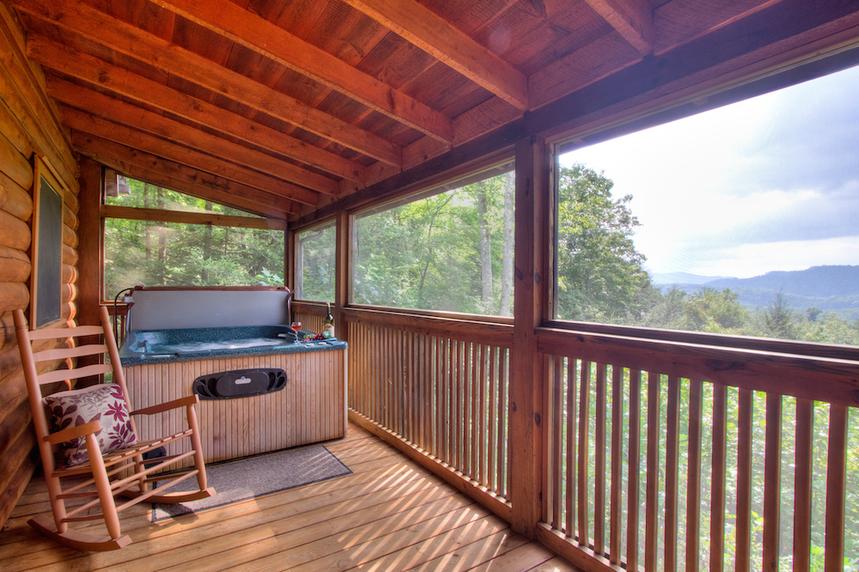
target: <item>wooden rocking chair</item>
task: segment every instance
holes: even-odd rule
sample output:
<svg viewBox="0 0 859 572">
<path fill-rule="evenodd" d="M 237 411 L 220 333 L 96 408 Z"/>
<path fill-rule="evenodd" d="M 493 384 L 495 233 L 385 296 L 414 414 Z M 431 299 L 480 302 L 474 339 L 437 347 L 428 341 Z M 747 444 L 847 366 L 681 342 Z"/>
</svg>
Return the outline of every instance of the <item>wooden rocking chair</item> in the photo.
<svg viewBox="0 0 859 572">
<path fill-rule="evenodd" d="M 100 326 L 80 326 L 72 328 L 52 328 L 29 331 L 23 311 L 15 310 L 14 316 L 17 338 L 27 384 L 34 426 L 54 519 L 42 515 L 27 522 L 41 533 L 77 550 L 98 551 L 118 549 L 130 543 L 130 537 L 122 534 L 119 517 L 120 512 L 143 501 L 162 503 L 178 503 L 205 498 L 214 494 L 214 489 L 208 487 L 201 441 L 194 407 L 199 398 L 195 395 L 134 411 L 128 399 L 128 393 L 116 343 L 106 308 L 102 308 Z M 178 408 L 186 408 L 188 429 L 154 440 L 136 442 L 128 447 L 103 455 L 95 435 L 101 430 L 98 420 L 50 433 L 40 386 L 64 381 L 71 387 L 70 380 L 109 372 L 113 373 L 113 382 L 120 386 L 131 416 L 131 429 L 136 433 L 135 416 L 156 414 Z M 88 461 L 83 464 L 70 466 L 57 466 L 54 453 L 56 445 L 81 438 L 85 439 Z M 143 454 L 175 440 L 190 437 L 192 450 L 178 455 L 144 459 Z M 104 519 L 107 536 L 69 529 L 70 523 Z M 73 358 L 100 354 L 108 356 L 111 364 L 98 364 L 72 369 Z M 193 455 L 195 466 L 164 476 L 152 477 L 165 467 Z M 69 347 L 33 352 L 32 341 L 66 339 Z M 39 375 L 36 363 L 66 359 L 69 368 L 53 371 Z M 198 487 L 197 491 L 165 493 L 166 490 L 191 477 L 196 477 Z M 75 346 L 74 337 L 103 336 L 105 343 Z M 65 489 L 61 485 L 61 480 L 66 478 L 85 479 Z M 74 499 L 85 501 L 76 506 L 67 508 L 66 501 Z M 99 514 L 88 514 L 97 505 L 101 505 Z M 151 489 L 151 482 L 161 483 Z M 118 495 L 124 498 L 117 502 Z"/>
</svg>

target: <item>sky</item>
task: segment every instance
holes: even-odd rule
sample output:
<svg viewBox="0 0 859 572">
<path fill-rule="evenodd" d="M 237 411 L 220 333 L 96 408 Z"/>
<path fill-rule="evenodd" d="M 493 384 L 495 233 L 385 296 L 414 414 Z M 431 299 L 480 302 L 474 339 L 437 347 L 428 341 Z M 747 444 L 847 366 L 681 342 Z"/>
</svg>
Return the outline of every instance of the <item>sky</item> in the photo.
<svg viewBox="0 0 859 572">
<path fill-rule="evenodd" d="M 641 224 L 635 232 L 636 248 L 646 256 L 646 268 L 653 273 L 686 272 L 711 276 L 749 277 L 776 270 L 799 270 L 823 264 L 859 264 L 859 66 L 831 75 L 570 152 L 561 157 L 562 166 L 580 162 L 614 180 L 613 196 L 632 195 L 631 208 Z"/>
</svg>

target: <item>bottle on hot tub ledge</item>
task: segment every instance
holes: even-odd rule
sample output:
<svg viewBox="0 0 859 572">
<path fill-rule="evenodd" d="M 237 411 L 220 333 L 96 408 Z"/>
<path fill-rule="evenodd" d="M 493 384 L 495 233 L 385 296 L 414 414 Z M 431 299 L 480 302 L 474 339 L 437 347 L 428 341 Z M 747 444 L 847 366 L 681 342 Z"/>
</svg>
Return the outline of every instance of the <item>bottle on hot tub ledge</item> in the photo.
<svg viewBox="0 0 859 572">
<path fill-rule="evenodd" d="M 334 318 L 332 314 L 331 309 L 330 302 L 327 305 L 327 313 L 324 319 L 323 324 L 322 336 L 326 339 L 331 339 L 335 337 Z"/>
</svg>

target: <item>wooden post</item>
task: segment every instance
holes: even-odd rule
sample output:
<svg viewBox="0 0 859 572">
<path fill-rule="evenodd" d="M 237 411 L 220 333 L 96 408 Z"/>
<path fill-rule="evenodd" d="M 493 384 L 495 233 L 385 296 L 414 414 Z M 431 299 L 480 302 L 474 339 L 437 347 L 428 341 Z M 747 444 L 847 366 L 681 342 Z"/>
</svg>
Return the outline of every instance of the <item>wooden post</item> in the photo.
<svg viewBox="0 0 859 572">
<path fill-rule="evenodd" d="M 537 359 L 537 346 L 535 332 L 544 315 L 548 290 L 544 263 L 548 249 L 550 170 L 545 144 L 542 140 L 525 139 L 518 142 L 515 149 L 516 181 L 515 219 L 514 336 L 511 355 L 510 397 L 510 462 L 512 468 L 510 494 L 512 505 L 512 529 L 529 537 L 533 537 L 540 518 L 543 490 L 543 412 L 545 376 L 542 370 L 543 360 Z"/>
<path fill-rule="evenodd" d="M 343 310 L 349 302 L 349 293 L 351 272 L 350 267 L 350 252 L 351 222 L 349 213 L 341 210 L 336 219 L 336 241 L 335 254 L 336 266 L 334 312 L 335 322 L 337 326 L 336 333 L 338 339 L 347 340 L 347 329 Z"/>
<path fill-rule="evenodd" d="M 86 325 L 97 325 L 100 319 L 99 308 L 103 297 L 103 220 L 100 215 L 103 175 L 101 165 L 88 158 L 83 158 L 80 163 L 80 175 L 79 208 L 78 213 L 79 223 L 77 231 L 79 240 L 78 249 L 79 254 L 78 265 L 78 323 Z M 103 355 L 95 355 L 78 358 L 78 366 L 84 366 L 103 363 Z M 99 376 L 78 380 L 78 388 L 99 382 Z M 98 340 L 79 339 L 80 344 L 99 343 Z"/>
<path fill-rule="evenodd" d="M 284 284 L 295 295 L 295 232 L 288 223 L 284 231 L 284 259 L 283 263 L 284 273 Z"/>
</svg>

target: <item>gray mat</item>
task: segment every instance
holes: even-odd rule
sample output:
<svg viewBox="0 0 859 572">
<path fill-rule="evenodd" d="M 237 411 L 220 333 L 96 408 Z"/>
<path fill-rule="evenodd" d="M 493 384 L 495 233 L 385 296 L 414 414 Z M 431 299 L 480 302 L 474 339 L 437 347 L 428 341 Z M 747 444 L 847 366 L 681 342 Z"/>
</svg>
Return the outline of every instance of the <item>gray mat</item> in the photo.
<svg viewBox="0 0 859 572">
<path fill-rule="evenodd" d="M 208 484 L 216 489 L 216 495 L 205 499 L 172 505 L 153 505 L 152 522 L 167 518 L 204 510 L 263 495 L 307 484 L 335 478 L 353 473 L 350 469 L 322 445 L 311 445 L 215 464 L 207 465 Z M 191 478 L 171 488 L 168 492 L 197 490 L 196 479 Z"/>
</svg>

